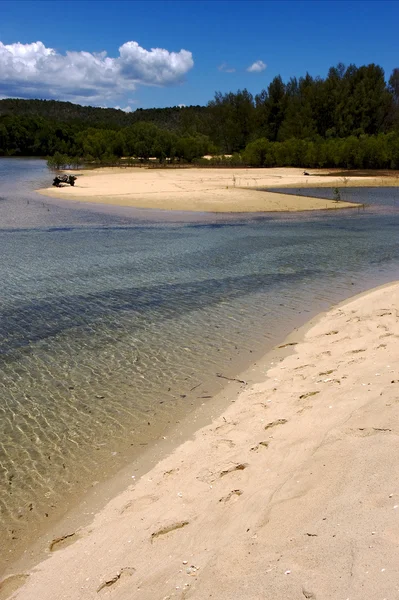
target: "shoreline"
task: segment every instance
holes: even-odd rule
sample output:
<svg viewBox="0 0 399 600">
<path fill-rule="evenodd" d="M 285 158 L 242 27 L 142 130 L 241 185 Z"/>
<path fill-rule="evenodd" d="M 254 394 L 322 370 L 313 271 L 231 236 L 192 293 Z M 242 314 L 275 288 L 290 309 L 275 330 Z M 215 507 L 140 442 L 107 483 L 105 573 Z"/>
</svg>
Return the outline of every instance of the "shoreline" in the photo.
<svg viewBox="0 0 399 600">
<path fill-rule="evenodd" d="M 205 578 L 202 584 L 207 591 L 210 583 L 206 575 L 208 573 L 210 562 L 205 560 L 212 551 L 208 549 L 198 553 L 194 552 L 192 536 L 194 535 L 200 546 L 201 531 L 210 520 L 217 531 L 219 526 L 219 534 L 226 544 L 224 530 L 220 530 L 220 518 L 227 519 L 227 529 L 235 534 L 246 549 L 248 544 L 256 546 L 259 543 L 252 540 L 260 538 L 260 529 L 255 537 L 247 538 L 244 531 L 235 530 L 239 523 L 231 523 L 231 517 L 237 518 L 239 522 L 241 518 L 240 506 L 244 500 L 244 509 L 251 506 L 251 512 L 244 512 L 245 517 L 251 521 L 253 512 L 256 513 L 253 518 L 262 516 L 259 513 L 261 508 L 255 501 L 259 492 L 258 487 L 253 480 L 253 469 L 247 467 L 251 467 L 251 463 L 256 463 L 260 467 L 259 460 L 263 453 L 267 453 L 267 461 L 271 455 L 278 461 L 278 444 L 281 452 L 293 445 L 300 432 L 289 423 L 297 418 L 303 421 L 303 426 L 308 426 L 309 440 L 310 445 L 316 441 L 313 438 L 320 439 L 321 431 L 314 432 L 313 427 L 309 428 L 315 420 L 310 417 L 313 408 L 317 415 L 325 416 L 328 419 L 330 415 L 327 408 L 320 405 L 323 391 L 318 392 L 313 406 L 313 393 L 305 392 L 305 397 L 312 398 L 301 403 L 297 399 L 292 400 L 292 389 L 287 389 L 286 383 L 272 383 L 278 374 L 291 375 L 295 382 L 295 360 L 298 354 L 312 352 L 312 348 L 307 348 L 307 339 L 314 329 L 323 329 L 323 322 L 340 319 L 342 322 L 342 312 L 345 317 L 350 316 L 350 312 L 347 306 L 358 303 L 360 312 L 364 311 L 364 305 L 373 301 L 373 298 L 377 296 L 384 306 L 386 293 L 389 289 L 397 300 L 399 294 L 399 283 L 384 285 L 341 302 L 326 313 L 322 313 L 297 330 L 294 330 L 284 343 L 279 346 L 285 346 L 285 348 L 276 348 L 267 354 L 260 368 L 265 370 L 271 361 L 270 356 L 274 353 L 273 368 L 263 375 L 269 378 L 262 383 L 257 383 L 241 393 L 238 399 L 230 401 L 231 405 L 222 415 L 213 420 L 210 425 L 198 430 L 198 425 L 194 438 L 184 442 L 172 451 L 172 454 L 165 456 L 163 452 L 161 454 L 163 457 L 147 475 L 149 477 L 140 479 L 136 485 L 123 492 L 111 501 L 106 508 L 96 515 L 93 525 L 82 529 L 80 536 L 70 548 L 75 548 L 82 562 L 82 567 L 74 556 L 74 553 L 66 547 L 52 554 L 49 561 L 43 562 L 35 570 L 34 574 L 30 576 L 25 587 L 20 589 L 15 596 L 23 600 L 35 597 L 50 598 L 51 594 L 49 590 L 47 595 L 47 582 L 51 576 L 56 582 L 58 570 L 65 572 L 65 565 L 70 572 L 73 561 L 80 579 L 78 582 L 86 591 L 85 598 L 98 597 L 96 589 L 93 588 L 93 578 L 97 578 L 101 586 L 101 577 L 107 581 L 112 579 L 113 571 L 118 570 L 121 574 L 116 581 L 121 595 L 117 596 L 124 599 L 128 589 L 131 592 L 131 585 L 136 581 L 140 571 L 140 577 L 145 577 L 134 560 L 134 565 L 129 566 L 131 561 L 130 554 L 134 550 L 123 542 L 125 557 L 123 560 L 114 538 L 113 550 L 119 558 L 111 557 L 107 565 L 100 556 L 98 564 L 92 567 L 98 570 L 90 574 L 90 585 L 82 579 L 83 573 L 88 568 L 87 559 L 83 558 L 85 551 L 95 552 L 90 540 L 97 535 L 97 544 L 107 544 L 107 536 L 114 537 L 113 528 L 119 526 L 119 535 L 123 537 L 127 528 L 131 531 L 133 526 L 136 535 L 138 528 L 144 536 L 144 531 L 140 529 L 140 522 L 136 522 L 139 514 L 148 523 L 145 535 L 140 543 L 143 551 L 147 553 L 147 564 L 149 564 L 152 552 L 160 552 L 163 557 L 163 550 L 168 553 L 176 553 L 172 576 L 175 577 L 176 582 L 184 579 L 185 582 L 181 587 L 178 583 L 170 588 L 173 592 L 170 597 L 186 597 L 182 595 L 185 583 L 190 582 L 190 596 L 196 597 L 195 586 L 203 580 L 203 573 Z M 147 584 L 152 586 L 145 589 L 144 584 L 140 585 L 140 596 L 144 598 L 158 597 L 160 588 L 153 587 L 156 584 L 150 582 L 156 577 L 147 577 Z M 198 567 L 198 562 L 202 565 L 189 573 L 189 578 L 181 561 L 179 562 L 180 553 L 185 552 L 191 566 L 191 561 Z M 181 525 L 182 532 L 173 533 L 171 529 L 169 534 L 165 531 L 157 534 L 155 523 L 160 525 L 159 531 L 171 525 L 182 524 L 188 519 L 188 525 Z M 226 478 L 210 476 L 213 479 L 210 484 L 207 474 L 213 471 L 215 459 L 222 472 L 226 471 Z M 270 447 L 262 446 L 256 449 L 249 447 L 256 440 L 252 429 L 260 429 L 257 435 L 263 435 L 266 438 L 256 442 L 260 444 L 266 441 Z M 348 382 L 342 377 L 339 384 L 334 383 L 334 379 L 327 377 L 325 383 L 329 385 L 320 387 L 348 387 Z M 331 342 L 346 337 L 337 332 L 338 338 L 326 338 L 328 350 L 323 353 L 326 354 L 333 348 Z M 70 590 L 65 590 L 64 598 L 76 598 L 78 587 L 72 592 L 74 584 L 72 583 Z M 349 401 L 344 400 L 344 406 L 339 406 L 339 398 L 336 398 L 337 410 L 342 413 L 342 419 Z M 269 434 L 260 433 L 269 423 L 273 423 L 276 429 L 269 427 L 272 437 L 269 439 Z M 277 423 L 282 416 L 291 412 L 291 418 L 283 423 Z M 367 354 L 357 356 L 357 352 L 353 356 L 354 360 L 367 360 Z M 277 394 L 281 396 L 278 403 L 275 403 L 273 396 L 276 394 L 272 386 L 277 386 Z M 306 445 L 302 448 L 300 439 L 297 444 L 304 457 L 307 451 Z M 304 380 L 306 385 L 316 385 L 311 376 Z M 346 375 L 346 380 L 356 376 L 356 368 Z M 294 581 L 294 576 L 287 579 L 282 572 L 282 583 Z M 202 513 L 195 512 L 195 506 L 201 500 Z M 233 578 L 223 570 L 226 585 Z M 295 467 L 295 456 L 292 456 L 289 450 L 286 459 L 292 461 Z M 216 502 L 214 494 L 228 493 Z M 226 589 L 219 597 L 227 597 L 232 592 Z M 195 477 L 188 470 L 185 463 L 197 472 Z M 230 557 L 235 565 L 240 563 L 239 557 Z M 280 476 L 279 471 L 274 472 L 275 484 Z M 167 569 L 173 567 L 165 554 Z M 228 544 L 221 548 L 221 551 L 229 553 Z M 151 568 L 155 572 L 159 561 L 155 561 Z M 207 546 L 218 543 L 218 540 L 213 539 L 212 544 L 207 540 Z M 378 326 L 378 318 L 374 316 L 373 325 Z M 377 307 L 377 312 L 387 311 L 386 308 Z M 242 462 L 237 462 L 237 452 L 242 457 Z M 279 588 L 271 588 L 269 592 L 277 593 Z M 252 569 L 254 559 L 247 559 Z M 203 520 L 205 523 L 198 529 L 198 522 Z M 234 494 L 229 496 L 231 487 L 234 487 Z M 369 439 L 359 434 L 359 440 Z M 320 360 L 332 361 L 331 356 Z M 209 444 L 212 445 L 213 451 L 209 453 Z M 279 494 L 278 486 L 273 495 Z M 336 597 L 325 594 L 320 597 Z M 363 320 L 363 325 L 367 328 L 369 326 Z M 262 470 L 259 472 L 259 477 L 263 477 Z M 259 422 L 266 423 L 259 428 Z M 15 586 L 20 580 L 14 579 Z M 287 431 L 290 434 L 287 439 L 285 435 Z M 276 441 L 276 449 L 271 453 Z M 248 495 L 250 506 L 246 504 Z M 303 382 L 296 380 L 301 387 Z M 285 468 L 282 463 L 280 467 L 284 471 Z M 210 537 L 212 537 L 212 528 L 210 528 Z M 305 365 L 309 372 L 310 365 Z M 197 463 L 202 463 L 202 470 Z M 295 343 L 297 346 L 285 345 Z M 236 466 L 245 465 L 242 469 Z M 268 561 L 273 560 L 270 554 Z M 217 432 L 221 430 L 223 437 Z M 153 501 L 148 500 L 148 497 L 152 497 Z M 352 322 L 357 318 L 352 316 Z M 316 342 L 321 336 L 316 336 Z M 263 396 L 269 396 L 262 401 Z M 213 412 L 218 412 L 213 406 Z M 227 440 L 231 438 L 232 445 Z M 157 572 L 158 580 L 161 575 Z M 343 319 L 343 326 L 347 320 Z M 169 521 L 176 521 L 168 525 Z M 183 535 L 184 543 L 180 539 Z M 390 363 L 394 370 L 395 365 Z M 171 465 L 172 470 L 166 467 Z M 269 572 L 274 573 L 276 568 Z M 263 544 L 258 551 L 263 549 Z M 278 595 L 273 596 L 277 598 L 281 597 Z M 333 321 L 331 327 L 335 327 Z M 344 345 L 351 342 L 343 342 Z M 184 458 L 184 464 L 180 462 Z M 395 491 L 392 483 L 392 491 Z M 163 497 L 164 503 L 160 503 Z M 131 508 L 137 508 L 137 512 Z M 238 493 L 242 487 L 241 494 Z M 251 498 L 255 503 L 253 506 Z M 206 561 L 208 566 L 204 567 Z M 386 339 L 389 343 L 389 336 Z M 384 315 L 379 318 L 384 319 Z M 325 333 L 321 337 L 329 334 Z M 215 558 L 217 563 L 219 558 Z M 384 335 L 384 332 L 378 334 Z M 398 336 L 398 330 L 395 335 Z M 190 552 L 193 552 L 192 558 Z M 304 341 L 300 341 L 304 337 Z"/>
<path fill-rule="evenodd" d="M 345 208 L 359 208 L 362 204 L 272 192 L 269 188 L 294 187 L 308 187 L 310 178 L 312 187 L 321 184 L 327 187 L 335 186 L 345 180 L 342 176 L 326 175 L 324 170 L 315 171 L 311 177 L 303 176 L 303 170 L 295 168 L 245 169 L 224 168 L 220 169 L 203 169 L 199 168 L 179 169 L 166 169 L 114 167 L 77 171 L 78 178 L 73 187 L 68 185 L 58 188 L 51 187 L 37 190 L 39 194 L 49 197 L 77 201 L 157 210 L 220 213 L 292 212 L 318 210 L 333 210 Z M 375 177 L 350 177 L 351 185 L 356 185 L 360 182 L 375 182 L 379 179 Z"/>
<path fill-rule="evenodd" d="M 102 510 L 110 500 L 125 490 L 133 471 L 138 479 L 154 467 L 165 456 L 169 455 L 180 445 L 191 438 L 198 430 L 211 423 L 215 416 L 220 415 L 241 392 L 244 386 L 238 382 L 243 379 L 252 383 L 263 382 L 265 367 L 269 362 L 288 353 L 291 349 L 279 350 L 279 343 L 284 345 L 299 331 L 307 329 L 310 323 L 321 314 L 315 309 L 310 322 L 298 314 L 292 330 L 287 327 L 284 334 L 269 339 L 266 347 L 257 351 L 251 351 L 251 361 L 228 367 L 232 378 L 225 381 L 224 387 L 211 395 L 209 399 L 189 410 L 157 438 L 148 442 L 148 447 L 142 449 L 131 458 L 128 463 L 118 469 L 115 474 L 95 483 L 68 503 L 67 510 L 46 522 L 46 526 L 41 528 L 38 538 L 31 538 L 22 551 L 19 547 L 4 564 L 0 564 L 0 600 L 2 600 L 1 583 L 15 568 L 24 570 L 29 569 L 43 560 L 53 539 L 64 536 L 66 531 L 74 531 L 89 524 L 93 515 Z"/>
</svg>

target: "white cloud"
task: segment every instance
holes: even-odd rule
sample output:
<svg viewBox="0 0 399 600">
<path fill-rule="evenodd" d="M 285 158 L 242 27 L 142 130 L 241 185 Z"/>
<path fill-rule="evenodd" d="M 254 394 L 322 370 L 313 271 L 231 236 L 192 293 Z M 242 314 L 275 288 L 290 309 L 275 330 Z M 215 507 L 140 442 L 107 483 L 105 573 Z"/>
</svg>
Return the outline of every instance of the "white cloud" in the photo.
<svg viewBox="0 0 399 600">
<path fill-rule="evenodd" d="M 229 73 L 233 73 L 237 70 L 233 67 L 230 67 L 227 63 L 223 62 L 218 66 L 218 70 L 222 72 Z"/>
<path fill-rule="evenodd" d="M 249 72 L 255 73 L 264 71 L 267 67 L 267 65 L 261 60 L 257 60 L 259 61 L 256 61 L 246 69 Z"/>
<path fill-rule="evenodd" d="M 127 93 L 135 90 L 138 85 L 168 86 L 181 83 L 185 75 L 194 65 L 191 52 L 182 49 L 178 52 L 173 52 L 160 48 L 153 48 L 149 51 L 139 46 L 138 42 L 128 41 L 119 48 L 119 56 L 115 58 L 108 57 L 106 52 L 97 53 L 68 51 L 64 55 L 38 41 L 30 44 L 17 43 L 5 45 L 0 41 L 0 96 L 26 98 L 60 99 L 86 103 L 111 102 Z"/>
<path fill-rule="evenodd" d="M 124 112 L 128 113 L 132 112 L 133 108 L 129 105 L 122 107 L 118 105 L 117 104 L 114 108 L 118 110 L 120 110 Z"/>
</svg>

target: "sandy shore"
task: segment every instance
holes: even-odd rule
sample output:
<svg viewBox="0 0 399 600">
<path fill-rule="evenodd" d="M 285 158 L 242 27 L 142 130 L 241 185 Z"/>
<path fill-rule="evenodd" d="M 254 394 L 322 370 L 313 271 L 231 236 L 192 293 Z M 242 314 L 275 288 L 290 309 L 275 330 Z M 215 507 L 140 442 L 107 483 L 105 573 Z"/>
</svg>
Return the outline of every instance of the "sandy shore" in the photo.
<svg viewBox="0 0 399 600">
<path fill-rule="evenodd" d="M 399 283 L 392 284 L 337 306 L 312 324 L 302 340 L 294 331 L 278 358 L 266 367 L 268 377 L 264 383 L 248 386 L 220 417 L 202 429 L 96 515 L 92 524 L 77 532 L 65 531 L 66 541 L 50 544 L 49 557 L 29 573 L 17 573 L 0 587 L 0 598 L 6 598 L 20 583 L 24 584 L 10 596 L 19 600 L 86 600 L 102 598 L 158 600 L 195 598 L 281 600 L 306 598 L 328 600 L 378 600 L 398 597 L 397 547 L 399 542 L 398 393 Z"/>
<path fill-rule="evenodd" d="M 126 168 L 105 168 L 78 172 L 78 178 L 74 187 L 67 186 L 60 188 L 51 187 L 37 191 L 43 195 L 70 200 L 157 209 L 204 212 L 264 212 L 318 210 L 356 207 L 358 204 L 262 191 L 256 188 L 281 187 L 301 187 L 321 185 L 330 186 L 343 185 L 343 178 L 337 175 L 324 176 L 322 171 L 315 171 L 310 178 L 303 175 L 303 170 L 295 168 L 253 169 L 206 169 L 194 168 L 170 169 Z M 376 177 L 351 177 L 350 185 L 376 181 Z"/>
</svg>

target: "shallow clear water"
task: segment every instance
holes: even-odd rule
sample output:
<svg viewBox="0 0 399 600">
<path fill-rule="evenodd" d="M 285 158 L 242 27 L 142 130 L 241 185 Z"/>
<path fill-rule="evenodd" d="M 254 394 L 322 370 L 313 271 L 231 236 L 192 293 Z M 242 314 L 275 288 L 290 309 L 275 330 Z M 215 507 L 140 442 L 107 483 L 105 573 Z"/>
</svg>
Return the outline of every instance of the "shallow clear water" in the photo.
<svg viewBox="0 0 399 600">
<path fill-rule="evenodd" d="M 52 177 L 41 160 L 0 159 L 0 487 L 0 541 L 4 552 L 58 511 L 96 480 L 105 477 L 128 461 L 141 445 L 164 434 L 168 425 L 221 387 L 218 371 L 232 376 L 302 322 L 336 302 L 372 286 L 398 278 L 399 254 L 399 189 L 354 190 L 354 199 L 371 204 L 364 211 L 353 210 L 295 215 L 229 216 L 175 214 L 64 203 L 37 195 L 31 190 L 49 184 Z"/>
</svg>

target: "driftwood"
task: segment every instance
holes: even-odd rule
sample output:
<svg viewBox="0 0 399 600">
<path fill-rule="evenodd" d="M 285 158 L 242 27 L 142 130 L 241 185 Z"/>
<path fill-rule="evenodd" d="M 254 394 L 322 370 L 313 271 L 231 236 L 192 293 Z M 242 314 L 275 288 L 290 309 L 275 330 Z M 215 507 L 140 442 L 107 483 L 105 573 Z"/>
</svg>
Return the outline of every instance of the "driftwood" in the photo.
<svg viewBox="0 0 399 600">
<path fill-rule="evenodd" d="M 72 186 L 74 186 L 76 178 L 77 177 L 72 175 L 68 175 L 64 174 L 66 175 L 58 175 L 54 178 L 52 186 L 60 187 L 62 183 L 69 184 Z"/>
<path fill-rule="evenodd" d="M 224 376 L 224 375 L 220 373 L 216 373 L 216 376 L 219 378 L 225 379 L 229 381 L 235 381 L 242 384 L 247 385 L 247 383 L 246 381 L 235 378 Z"/>
</svg>

